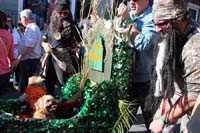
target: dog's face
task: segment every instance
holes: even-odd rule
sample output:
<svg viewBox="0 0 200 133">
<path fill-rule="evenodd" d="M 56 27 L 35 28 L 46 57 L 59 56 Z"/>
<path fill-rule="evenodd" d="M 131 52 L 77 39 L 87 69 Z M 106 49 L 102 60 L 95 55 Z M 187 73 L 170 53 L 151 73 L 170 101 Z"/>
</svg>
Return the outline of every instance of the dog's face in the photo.
<svg viewBox="0 0 200 133">
<path fill-rule="evenodd" d="M 37 111 L 41 112 L 39 113 L 50 114 L 56 110 L 55 100 L 53 96 L 49 95 L 45 95 L 41 97 L 40 97 L 36 103 L 35 102 L 35 107 L 36 111 Z"/>
</svg>

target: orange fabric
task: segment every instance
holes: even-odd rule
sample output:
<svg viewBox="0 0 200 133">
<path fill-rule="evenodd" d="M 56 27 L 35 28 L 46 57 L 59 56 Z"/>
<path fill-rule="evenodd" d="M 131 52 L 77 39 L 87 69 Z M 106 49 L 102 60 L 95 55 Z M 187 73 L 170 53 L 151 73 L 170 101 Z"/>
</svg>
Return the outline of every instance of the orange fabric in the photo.
<svg viewBox="0 0 200 133">
<path fill-rule="evenodd" d="M 31 118 L 31 116 L 29 115 L 20 115 L 19 118 Z"/>
<path fill-rule="evenodd" d="M 28 98 L 28 102 L 30 105 L 33 110 L 35 108 L 34 105 L 37 100 L 44 95 L 48 94 L 47 93 L 44 89 L 40 88 L 36 88 L 28 87 L 30 88 L 26 88 L 25 92 L 29 97 Z"/>
</svg>

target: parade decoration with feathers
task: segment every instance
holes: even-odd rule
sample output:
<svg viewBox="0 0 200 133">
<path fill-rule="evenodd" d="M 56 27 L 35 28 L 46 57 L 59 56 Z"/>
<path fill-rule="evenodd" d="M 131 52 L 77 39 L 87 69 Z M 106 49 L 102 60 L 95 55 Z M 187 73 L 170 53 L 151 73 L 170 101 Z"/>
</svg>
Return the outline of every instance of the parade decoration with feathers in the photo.
<svg viewBox="0 0 200 133">
<path fill-rule="evenodd" d="M 74 100 L 78 101 L 80 105 L 79 113 L 68 119 L 39 120 L 30 118 L 24 119 L 18 119 L 12 116 L 8 115 L 0 115 L 0 128 L 2 132 L 59 132 L 74 132 L 72 133 L 81 132 L 115 132 L 119 133 L 128 132 L 131 125 L 129 123 L 133 117 L 131 113 L 134 108 L 131 106 L 135 104 L 126 100 L 128 96 L 127 89 L 132 81 L 133 77 L 134 65 L 134 50 L 130 48 L 129 44 L 129 40 L 124 38 L 119 34 L 123 34 L 118 30 L 116 30 L 116 25 L 115 20 L 110 19 L 106 20 L 103 18 L 99 18 L 97 22 L 91 26 L 89 30 L 86 42 L 88 42 L 85 46 L 90 47 L 90 42 L 94 37 L 97 33 L 101 35 L 106 45 L 110 45 L 112 49 L 113 53 L 112 58 L 112 64 L 111 75 L 110 80 L 106 80 L 99 83 L 95 83 L 87 77 L 88 70 L 85 66 L 81 73 L 76 74 L 70 78 L 62 88 L 61 92 L 62 92 L 63 101 L 67 101 Z M 7 112 L 12 112 L 12 108 L 11 108 L 13 104 L 20 104 L 20 100 L 16 99 L 10 99 L 8 100 L 0 100 L 0 110 Z M 125 30 L 127 33 L 124 34 L 128 35 L 128 30 L 124 28 L 123 35 Z M 85 62 L 87 62 L 87 52 L 85 56 Z M 117 38 L 113 35 L 116 34 Z"/>
</svg>

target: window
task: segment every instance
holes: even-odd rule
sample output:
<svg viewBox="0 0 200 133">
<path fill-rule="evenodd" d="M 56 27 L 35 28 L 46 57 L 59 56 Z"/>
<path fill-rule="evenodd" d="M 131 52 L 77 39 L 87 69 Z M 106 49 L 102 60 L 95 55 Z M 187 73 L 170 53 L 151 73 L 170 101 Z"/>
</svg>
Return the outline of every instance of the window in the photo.
<svg viewBox="0 0 200 133">
<path fill-rule="evenodd" d="M 193 19 L 196 20 L 197 14 L 197 10 L 191 9 L 189 7 L 189 11 Z"/>
<path fill-rule="evenodd" d="M 189 2 L 188 5 L 188 7 L 187 7 L 193 19 L 197 21 L 199 24 L 200 22 L 200 6 Z"/>
</svg>

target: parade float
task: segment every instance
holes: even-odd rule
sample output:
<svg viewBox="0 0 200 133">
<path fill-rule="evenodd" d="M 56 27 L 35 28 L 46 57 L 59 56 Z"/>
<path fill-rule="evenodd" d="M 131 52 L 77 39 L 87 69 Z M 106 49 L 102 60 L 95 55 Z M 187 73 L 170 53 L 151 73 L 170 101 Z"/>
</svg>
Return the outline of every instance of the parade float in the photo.
<svg viewBox="0 0 200 133">
<path fill-rule="evenodd" d="M 0 126 L 1 132 L 20 132 L 24 133 L 27 132 L 71 132 L 76 133 L 81 132 L 85 133 L 90 132 L 105 132 L 103 133 L 112 132 L 127 132 L 131 126 L 129 123 L 132 119 L 131 112 L 134 108 L 131 106 L 134 104 L 127 100 L 128 95 L 127 90 L 133 77 L 134 61 L 134 51 L 130 48 L 128 36 L 130 28 L 126 27 L 121 28 L 119 18 L 107 19 L 103 18 L 99 18 L 96 23 L 92 24 L 88 30 L 85 42 L 87 49 L 82 67 L 82 71 L 72 76 L 62 88 L 61 91 L 62 97 L 62 101 L 67 101 L 71 99 L 76 99 L 79 103 L 78 111 L 75 115 L 65 119 L 49 119 L 41 120 L 30 118 L 26 118 L 20 119 L 7 114 L 13 113 L 13 105 L 19 105 L 21 101 L 18 99 L 12 99 L 0 100 L 0 108 L 1 112 L 0 117 Z"/>
</svg>

